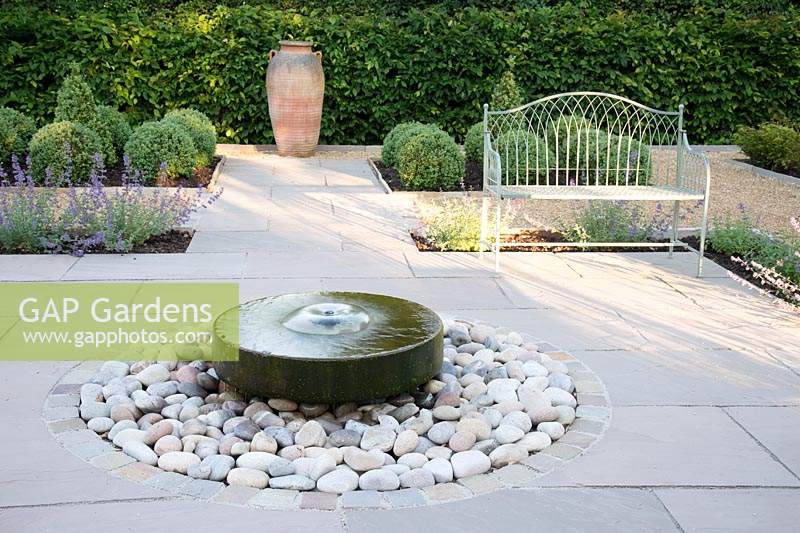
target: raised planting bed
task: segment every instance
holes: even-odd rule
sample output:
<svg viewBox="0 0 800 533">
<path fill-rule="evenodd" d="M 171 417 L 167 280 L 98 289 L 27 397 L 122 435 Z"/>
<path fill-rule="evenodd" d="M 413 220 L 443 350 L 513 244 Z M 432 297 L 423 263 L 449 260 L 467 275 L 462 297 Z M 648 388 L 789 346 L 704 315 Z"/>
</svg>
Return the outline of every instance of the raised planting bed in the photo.
<svg viewBox="0 0 800 533">
<path fill-rule="evenodd" d="M 213 191 L 216 186 L 216 181 L 224 163 L 225 156 L 215 156 L 210 164 L 205 167 L 198 167 L 193 169 L 192 176 L 175 179 L 164 177 L 158 178 L 155 183 L 147 184 L 143 184 L 144 187 L 171 187 L 194 188 L 202 187 L 207 189 Z M 123 164 L 120 162 L 114 167 L 106 171 L 106 177 L 102 184 L 109 187 L 118 186 L 122 186 L 125 173 Z"/>
<path fill-rule="evenodd" d="M 142 187 L 132 181 L 120 186 L 106 186 L 105 173 L 98 162 L 94 172 L 95 180 L 87 186 L 72 186 L 64 188 L 35 186 L 29 169 L 17 169 L 13 182 L 0 182 L 0 254 L 68 254 L 79 256 L 89 253 L 184 253 L 193 237 L 190 226 L 193 215 L 200 209 L 208 206 L 216 200 L 222 192 L 222 187 L 210 193 L 202 188 L 160 187 Z"/>
<path fill-rule="evenodd" d="M 516 231 L 505 232 L 501 234 L 503 243 L 532 243 L 531 246 L 501 246 L 501 251 L 508 252 L 620 252 L 668 252 L 667 248 L 662 247 L 648 246 L 644 241 L 641 247 L 633 247 L 622 249 L 615 247 L 604 248 L 600 247 L 586 248 L 577 243 L 573 246 L 538 246 L 533 243 L 550 242 L 563 242 L 567 239 L 564 234 L 554 230 L 525 229 Z M 411 235 L 419 251 L 426 252 L 455 252 L 476 251 L 468 249 L 451 249 L 443 250 L 421 233 L 411 230 Z M 666 239 L 653 241 L 661 243 L 670 242 Z M 684 246 L 676 245 L 676 250 L 681 250 Z"/>
</svg>

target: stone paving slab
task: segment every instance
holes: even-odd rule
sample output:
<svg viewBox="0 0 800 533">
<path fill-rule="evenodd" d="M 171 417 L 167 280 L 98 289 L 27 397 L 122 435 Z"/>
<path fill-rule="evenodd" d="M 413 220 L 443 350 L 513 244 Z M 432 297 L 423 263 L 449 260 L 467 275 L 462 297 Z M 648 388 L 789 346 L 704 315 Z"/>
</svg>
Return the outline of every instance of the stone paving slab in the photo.
<svg viewBox="0 0 800 533">
<path fill-rule="evenodd" d="M 61 279 L 77 261 L 78 258 L 66 255 L 0 255 L 0 280 L 5 281 L 55 281 Z"/>
<path fill-rule="evenodd" d="M 242 303 L 253 299 L 290 293 L 303 292 L 314 292 L 323 290 L 323 285 L 322 280 L 315 278 L 302 278 L 300 279 L 243 279 L 239 281 L 239 298 Z"/>
<path fill-rule="evenodd" d="M 680 525 L 685 533 L 693 533 L 717 531 L 729 533 L 771 532 L 778 533 L 792 533 L 797 531 L 800 523 L 800 491 L 791 489 L 729 489 L 707 490 L 677 489 L 657 489 L 656 494 Z"/>
<path fill-rule="evenodd" d="M 493 279 L 478 278 L 469 280 L 466 285 L 462 279 L 431 278 L 388 279 L 357 277 L 350 279 L 331 278 L 322 280 L 324 290 L 339 291 L 356 290 L 364 292 L 370 292 L 411 299 L 440 311 L 447 311 L 441 304 L 445 301 L 453 307 L 449 309 L 491 309 L 510 305 L 508 299 Z M 459 313 L 461 317 L 467 315 Z"/>
<path fill-rule="evenodd" d="M 250 531 L 260 527 L 266 530 L 290 533 L 342 533 L 340 517 L 335 513 L 315 511 L 296 512 L 217 505 L 188 500 L 148 500 L 149 501 L 114 502 L 99 504 L 80 504 L 31 508 L 8 509 L 0 510 L 0 531 L 29 532 L 85 533 L 99 531 L 165 531 L 203 533 L 218 533 L 222 527 L 225 531 Z"/>
<path fill-rule="evenodd" d="M 307 290 L 362 290 L 411 298 L 438 310 L 515 328 L 574 351 L 608 383 L 612 407 L 581 405 L 581 412 L 598 418 L 577 421 L 570 439 L 499 473 L 461 481 L 450 489 L 474 496 L 456 502 L 438 503 L 422 490 L 380 494 L 381 509 L 357 510 L 331 506 L 331 499 L 296 496 L 296 511 L 243 508 L 260 491 L 241 487 L 197 487 L 191 494 L 235 506 L 198 502 L 189 496 L 164 501 L 166 492 L 127 480 L 149 480 L 152 474 L 131 464 L 106 473 L 78 460 L 66 447 L 78 447 L 83 455 L 101 452 L 82 421 L 42 421 L 43 403 L 50 387 L 69 369 L 70 363 L 3 363 L 0 378 L 0 425 L 9 429 L 0 448 L 0 531 L 87 531 L 86 523 L 130 529 L 218 531 L 220 526 L 251 530 L 254 524 L 268 524 L 281 531 L 341 531 L 410 530 L 481 531 L 548 530 L 675 531 L 670 511 L 684 531 L 773 528 L 776 532 L 796 524 L 796 489 L 763 487 L 797 487 L 796 408 L 744 406 L 795 403 L 800 359 L 791 348 L 800 344 L 800 318 L 711 266 L 701 281 L 693 277 L 696 256 L 690 253 L 616 254 L 502 254 L 501 278 L 494 277 L 491 253 L 481 263 L 468 254 L 421 254 L 405 233 L 417 221 L 409 195 L 383 193 L 364 171 L 366 163 L 258 156 L 229 158 L 222 176 L 223 198 L 199 217 L 197 246 L 216 252 L 152 256 L 90 256 L 79 259 L 63 256 L 0 256 L 0 279 L 161 279 L 240 280 L 242 299 Z M 324 235 L 337 234 L 339 249 L 291 246 L 314 225 Z M 610 417 L 610 431 L 584 455 L 566 464 L 559 457 L 571 457 L 583 448 L 578 433 L 599 431 Z M 629 406 L 643 400 L 663 404 L 686 402 L 689 406 Z M 67 375 L 74 383 L 89 377 L 90 371 L 74 370 Z M 726 409 L 697 406 L 706 402 L 731 402 Z M 266 242 L 276 253 L 265 253 L 258 240 L 271 233 Z M 500 490 L 500 480 L 528 489 Z M 46 415 L 57 418 L 60 405 L 51 405 Z M 240 238 L 241 249 L 225 241 Z M 595 394 L 588 384 L 579 394 Z M 75 394 L 66 386 L 58 395 Z"/>
<path fill-rule="evenodd" d="M 456 533 L 486 531 L 535 531 L 650 532 L 674 532 L 678 530 L 657 498 L 649 491 L 633 490 L 539 489 L 523 491 L 499 491 L 460 502 L 404 510 L 346 511 L 345 518 L 348 533 L 428 531 L 434 528 L 437 533 Z"/>
<path fill-rule="evenodd" d="M 649 351 L 583 351 L 574 353 L 578 358 L 594 370 L 606 384 L 612 393 L 615 406 L 636 405 L 775 405 L 800 404 L 800 378 L 766 354 L 753 352 L 746 353 L 724 350 L 708 350 L 699 358 L 697 352 Z"/>
<path fill-rule="evenodd" d="M 622 486 L 800 486 L 798 479 L 777 462 L 721 409 L 712 407 L 618 407 L 614 408 L 611 426 L 607 433 L 588 453 L 551 474 L 539 479 L 537 483 L 543 486 L 605 485 Z M 608 389 L 613 404 L 615 389 Z"/>
<path fill-rule="evenodd" d="M 800 423 L 800 408 L 796 407 L 728 407 L 725 411 L 761 444 L 767 448 L 781 462 L 796 475 L 800 477 Z"/>
<path fill-rule="evenodd" d="M 62 277 L 63 281 L 126 280 L 197 280 L 221 278 L 240 278 L 245 261 L 245 253 L 208 253 L 206 254 L 137 254 L 115 255 L 87 255 L 81 258 L 71 270 Z"/>
<path fill-rule="evenodd" d="M 606 278 L 611 271 L 615 276 L 632 277 L 641 277 L 643 272 L 654 273 L 669 273 L 689 277 L 696 277 L 697 255 L 693 252 L 674 252 L 672 259 L 667 252 L 593 252 L 589 255 L 585 252 L 567 252 L 559 254 L 564 261 L 581 276 L 587 278 Z M 703 264 L 703 278 L 728 278 L 728 270 L 705 258 Z M 691 259 L 686 262 L 685 258 Z"/>
<path fill-rule="evenodd" d="M 445 252 L 427 252 L 421 253 L 414 250 L 405 254 L 407 261 L 416 277 L 439 277 L 454 278 L 497 277 L 493 264 L 487 260 L 480 261 L 477 253 Z"/>
<path fill-rule="evenodd" d="M 357 252 L 331 252 L 322 251 L 313 253 L 293 252 L 253 253 L 248 255 L 244 273 L 244 278 L 334 278 L 338 279 L 371 277 L 378 278 L 390 277 L 394 278 L 413 277 L 411 272 L 401 253 L 389 251 L 382 254 L 365 256 Z"/>
<path fill-rule="evenodd" d="M 585 350 L 631 350 L 642 349 L 648 344 L 647 340 L 621 318 L 608 316 L 601 319 L 590 311 L 578 309 L 560 309 L 558 314 L 549 309 L 501 309 L 461 308 L 442 308 L 442 312 L 454 315 L 476 317 L 493 324 L 501 324 L 519 331 L 538 332 L 549 341 L 568 351 Z M 475 302 L 481 302 L 480 298 L 475 298 Z"/>
<path fill-rule="evenodd" d="M 285 251 L 303 248 L 334 250 L 340 250 L 342 246 L 341 238 L 334 235 L 325 242 L 314 241 L 310 243 L 306 240 L 302 242 L 286 238 L 285 236 L 267 231 L 197 231 L 193 237 L 187 253 L 228 253 L 243 252 Z"/>
</svg>

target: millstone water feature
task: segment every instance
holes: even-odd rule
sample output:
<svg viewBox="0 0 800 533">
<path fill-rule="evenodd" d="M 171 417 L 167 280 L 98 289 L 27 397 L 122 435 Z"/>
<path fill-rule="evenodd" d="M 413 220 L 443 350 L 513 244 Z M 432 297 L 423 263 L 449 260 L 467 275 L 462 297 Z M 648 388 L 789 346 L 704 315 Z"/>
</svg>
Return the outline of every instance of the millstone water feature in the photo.
<svg viewBox="0 0 800 533">
<path fill-rule="evenodd" d="M 438 315 L 426 307 L 407 300 L 383 295 L 347 292 L 319 292 L 283 295 L 250 301 L 220 316 L 215 324 L 216 342 L 229 343 L 224 333 L 235 312 L 239 312 L 239 361 L 216 364 L 220 379 L 247 395 L 271 398 L 290 398 L 304 402 L 336 404 L 350 401 L 383 398 L 413 390 L 439 372 L 443 358 L 443 325 Z"/>
</svg>

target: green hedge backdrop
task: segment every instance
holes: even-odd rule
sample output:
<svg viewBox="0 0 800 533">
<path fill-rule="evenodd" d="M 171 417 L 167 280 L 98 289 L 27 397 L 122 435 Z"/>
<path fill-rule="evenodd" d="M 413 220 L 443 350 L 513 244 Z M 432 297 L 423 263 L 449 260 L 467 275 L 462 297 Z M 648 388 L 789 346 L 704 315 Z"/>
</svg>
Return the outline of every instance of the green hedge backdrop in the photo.
<svg viewBox="0 0 800 533">
<path fill-rule="evenodd" d="M 435 122 L 461 139 L 469 126 L 482 118 L 481 104 L 489 99 L 494 82 L 511 63 L 526 101 L 560 91 L 597 90 L 621 94 L 654 107 L 673 109 L 686 102 L 691 142 L 726 142 L 738 124 L 754 124 L 779 115 L 800 119 L 800 11 L 790 3 L 692 0 L 571 2 L 498 2 L 469 1 L 470 7 L 458 8 L 458 2 L 376 2 L 367 11 L 346 0 L 323 9 L 324 2 L 176 2 L 94 1 L 75 2 L 3 2 L 0 11 L 0 103 L 33 115 L 41 125 L 52 118 L 56 89 L 73 61 L 81 62 L 99 101 L 119 106 L 134 121 L 156 118 L 176 107 L 194 107 L 206 113 L 217 126 L 221 142 L 272 143 L 264 82 L 268 53 L 282 38 L 309 39 L 323 52 L 327 80 L 321 142 L 336 144 L 377 143 L 399 121 Z"/>
</svg>

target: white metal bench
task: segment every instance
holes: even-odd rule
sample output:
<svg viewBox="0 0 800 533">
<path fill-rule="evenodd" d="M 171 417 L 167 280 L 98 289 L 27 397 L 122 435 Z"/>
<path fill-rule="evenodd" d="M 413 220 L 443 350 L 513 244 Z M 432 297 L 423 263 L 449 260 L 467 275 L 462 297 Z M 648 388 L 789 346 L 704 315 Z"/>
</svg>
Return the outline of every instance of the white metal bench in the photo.
<svg viewBox="0 0 800 533">
<path fill-rule="evenodd" d="M 495 269 L 499 271 L 500 249 L 507 246 L 531 246 L 532 243 L 501 243 L 500 236 L 502 200 L 513 198 L 567 200 L 654 201 L 674 203 L 670 241 L 662 243 L 645 243 L 649 247 L 669 247 L 670 257 L 675 246 L 692 247 L 678 239 L 679 204 L 684 201 L 703 202 L 697 275 L 701 277 L 707 224 L 710 171 L 707 156 L 689 146 L 683 126 L 683 105 L 675 112 L 657 110 L 616 95 L 596 92 L 575 92 L 549 96 L 511 110 L 490 111 L 484 104 L 484 173 L 480 253 L 487 249 L 495 253 Z M 576 246 L 585 247 L 642 247 L 642 242 L 542 242 L 535 245 L 546 247 Z M 495 205 L 494 242 L 488 242 L 489 202 L 493 198 Z"/>
</svg>

